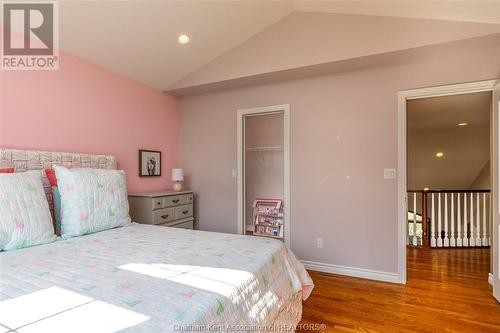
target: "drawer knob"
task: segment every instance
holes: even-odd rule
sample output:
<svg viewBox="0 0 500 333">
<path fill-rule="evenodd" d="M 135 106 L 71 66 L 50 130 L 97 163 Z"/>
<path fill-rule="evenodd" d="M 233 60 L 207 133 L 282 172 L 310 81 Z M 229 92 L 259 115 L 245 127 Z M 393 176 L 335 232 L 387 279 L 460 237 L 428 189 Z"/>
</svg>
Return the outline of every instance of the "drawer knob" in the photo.
<svg viewBox="0 0 500 333">
<path fill-rule="evenodd" d="M 159 201 L 155 204 L 160 205 L 161 205 L 161 201 Z"/>
<path fill-rule="evenodd" d="M 173 203 L 177 203 L 181 200 L 177 199 L 173 199 L 172 201 Z"/>
<path fill-rule="evenodd" d="M 161 218 L 164 219 L 168 218 L 169 214 L 165 214 L 167 215 L 162 215 Z"/>
<path fill-rule="evenodd" d="M 189 211 L 190 210 L 186 210 L 182 211 L 183 214 L 187 214 Z"/>
</svg>

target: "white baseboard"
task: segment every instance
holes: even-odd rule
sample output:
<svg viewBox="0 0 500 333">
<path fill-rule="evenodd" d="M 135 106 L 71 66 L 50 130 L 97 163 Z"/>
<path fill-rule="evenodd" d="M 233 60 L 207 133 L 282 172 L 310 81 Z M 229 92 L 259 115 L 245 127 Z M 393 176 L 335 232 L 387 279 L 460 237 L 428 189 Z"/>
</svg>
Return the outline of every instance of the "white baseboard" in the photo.
<svg viewBox="0 0 500 333">
<path fill-rule="evenodd" d="M 490 272 L 488 275 L 488 280 L 489 284 L 493 286 L 493 280 L 494 282 L 493 276 L 492 272 L 491 274 Z"/>
<path fill-rule="evenodd" d="M 306 268 L 310 270 L 342 275 L 379 281 L 396 283 L 400 283 L 399 276 L 397 273 L 393 273 L 374 270 L 351 267 L 345 266 L 322 263 L 302 260 L 302 262 Z"/>
</svg>

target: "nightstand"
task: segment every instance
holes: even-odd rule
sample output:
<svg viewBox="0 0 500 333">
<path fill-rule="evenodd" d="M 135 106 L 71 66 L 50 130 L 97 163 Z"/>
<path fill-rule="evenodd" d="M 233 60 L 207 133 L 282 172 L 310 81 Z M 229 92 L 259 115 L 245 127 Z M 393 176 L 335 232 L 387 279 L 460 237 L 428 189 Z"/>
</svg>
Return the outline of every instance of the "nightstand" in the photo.
<svg viewBox="0 0 500 333">
<path fill-rule="evenodd" d="M 190 229 L 194 229 L 193 204 L 194 200 L 192 191 L 182 191 L 180 192 L 167 191 L 163 192 L 157 192 L 133 194 L 129 194 L 130 214 L 133 221 L 139 223 Z"/>
</svg>

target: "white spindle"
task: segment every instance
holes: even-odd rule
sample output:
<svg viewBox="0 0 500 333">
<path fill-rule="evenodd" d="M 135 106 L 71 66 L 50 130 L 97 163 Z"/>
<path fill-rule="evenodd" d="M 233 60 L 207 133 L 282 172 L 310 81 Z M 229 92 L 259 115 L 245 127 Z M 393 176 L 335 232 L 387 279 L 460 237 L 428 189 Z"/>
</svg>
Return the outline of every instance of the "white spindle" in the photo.
<svg viewBox="0 0 500 333">
<path fill-rule="evenodd" d="M 444 236 L 443 245 L 444 247 L 448 247 L 450 246 L 449 242 L 448 227 L 448 193 L 444 193 Z"/>
<path fill-rule="evenodd" d="M 481 246 L 480 227 L 481 223 L 480 218 L 480 195 L 478 191 L 476 194 L 476 224 L 477 222 L 476 229 L 476 234 L 475 245 L 477 246 Z"/>
<path fill-rule="evenodd" d="M 487 228 L 486 201 L 486 193 L 483 193 L 482 197 L 483 197 L 482 201 L 483 205 L 482 204 L 483 212 L 483 218 L 482 223 L 483 221 L 483 229 L 482 246 L 489 246 L 489 244 L 487 236 Z"/>
<path fill-rule="evenodd" d="M 470 193 L 470 225 L 470 231 L 469 246 L 473 247 L 475 246 L 474 229 L 474 208 L 473 201 L 474 201 L 473 197 L 473 193 Z"/>
<path fill-rule="evenodd" d="M 489 200 L 488 219 L 487 231 L 488 237 L 488 242 L 489 246 L 493 246 L 492 243 L 491 236 L 492 238 L 492 213 L 491 209 L 492 201 L 492 196 L 491 191 L 488 196 Z"/>
<path fill-rule="evenodd" d="M 417 238 L 417 202 L 416 197 L 417 199 L 417 194 L 415 191 L 413 194 L 413 235 L 412 244 L 413 246 L 417 246 L 418 245 Z"/>
<path fill-rule="evenodd" d="M 464 225 L 463 234 L 463 246 L 465 247 L 469 246 L 467 235 L 467 224 L 468 220 L 467 205 L 467 195 L 468 194 L 464 193 L 464 222 L 463 227 Z"/>
<path fill-rule="evenodd" d="M 431 226 L 430 243 L 431 247 L 436 247 L 435 228 L 435 200 L 434 193 L 432 193 L 431 196 Z"/>
<path fill-rule="evenodd" d="M 455 219 L 454 200 L 454 193 L 451 193 L 451 208 L 450 206 L 451 214 L 450 234 L 450 246 L 452 247 L 456 247 L 455 232 Z"/>
<path fill-rule="evenodd" d="M 461 225 L 461 197 L 460 193 L 457 193 L 458 200 L 457 201 L 457 239 L 456 246 L 461 248 L 462 244 Z"/>
<path fill-rule="evenodd" d="M 441 229 L 442 231 L 441 224 L 441 193 L 439 193 L 438 196 L 438 209 L 437 211 L 438 215 L 438 219 L 437 238 L 437 245 L 438 247 L 442 247 L 443 245 L 441 235 Z"/>
</svg>

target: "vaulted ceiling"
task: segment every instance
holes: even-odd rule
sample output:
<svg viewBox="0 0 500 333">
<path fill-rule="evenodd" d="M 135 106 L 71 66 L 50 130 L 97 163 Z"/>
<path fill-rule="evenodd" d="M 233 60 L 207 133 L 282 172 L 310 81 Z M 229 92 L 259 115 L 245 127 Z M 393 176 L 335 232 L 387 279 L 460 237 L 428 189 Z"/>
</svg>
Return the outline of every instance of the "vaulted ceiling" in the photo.
<svg viewBox="0 0 500 333">
<path fill-rule="evenodd" d="M 294 0 L 293 3 L 295 10 L 303 11 L 354 14 L 361 15 L 368 15 L 402 17 L 430 19 L 488 23 L 500 23 L 500 2 L 496 1 L 438 1 L 434 0 L 426 1 L 419 0 L 391 1 L 364 0 L 352 1 L 304 0 L 306 1 Z"/>
<path fill-rule="evenodd" d="M 60 46 L 63 50 L 160 89 L 164 90 L 183 77 L 286 16 L 292 11 L 292 4 L 288 2 L 260 1 L 62 1 L 60 5 Z M 186 45 L 177 44 L 177 39 L 180 34 L 188 34 L 192 41 Z"/>
<path fill-rule="evenodd" d="M 500 32 L 500 2 L 424 1 L 235 1 L 60 1 L 60 46 L 62 50 L 162 90 L 167 91 L 183 91 L 187 88 L 266 73 L 271 73 L 321 63 L 336 61 L 491 34 Z M 185 45 L 177 44 L 179 34 L 188 34 L 192 41 Z"/>
</svg>

